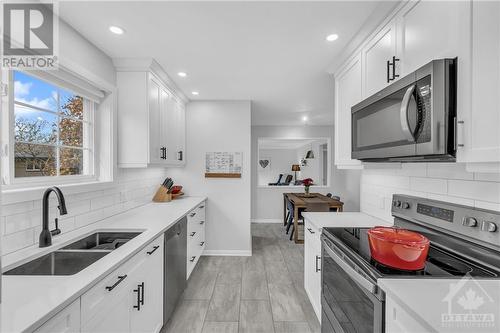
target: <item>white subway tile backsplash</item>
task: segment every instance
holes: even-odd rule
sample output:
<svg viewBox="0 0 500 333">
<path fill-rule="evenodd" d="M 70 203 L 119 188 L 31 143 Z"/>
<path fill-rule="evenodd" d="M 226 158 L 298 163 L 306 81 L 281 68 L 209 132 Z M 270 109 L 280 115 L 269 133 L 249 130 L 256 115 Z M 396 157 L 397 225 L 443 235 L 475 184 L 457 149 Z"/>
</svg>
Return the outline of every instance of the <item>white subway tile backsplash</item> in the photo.
<svg viewBox="0 0 500 333">
<path fill-rule="evenodd" d="M 471 199 L 492 202 L 500 202 L 500 183 L 491 182 L 469 181 L 450 180 L 448 194 L 459 197 L 469 198 Z"/>
<path fill-rule="evenodd" d="M 125 170 L 119 169 L 116 183 L 102 190 L 69 195 L 65 196 L 69 215 L 59 216 L 57 208 L 57 201 L 55 196 L 51 196 L 49 213 L 50 227 L 54 228 L 54 218 L 59 217 L 60 227 L 63 233 L 94 223 L 100 220 L 120 213 L 129 209 L 141 206 L 150 202 L 154 192 L 165 177 L 166 169 L 157 169 Z M 42 203 L 41 199 L 15 203 L 2 206 L 0 221 L 0 229 L 2 236 L 2 255 L 7 254 L 37 243 L 41 227 Z"/>
<path fill-rule="evenodd" d="M 447 181 L 443 179 L 426 178 L 420 177 L 410 177 L 410 190 L 430 193 L 445 194 L 447 193 Z"/>
<path fill-rule="evenodd" d="M 361 180 L 361 201 L 360 206 L 362 212 L 390 221 L 392 220 L 390 213 L 390 204 L 393 194 L 404 194 L 448 202 L 485 209 L 500 211 L 500 174 L 473 173 L 466 171 L 464 164 L 454 163 L 428 163 L 426 164 L 404 164 L 399 168 L 371 169 L 362 171 Z"/>
<path fill-rule="evenodd" d="M 465 170 L 465 164 L 457 163 L 428 163 L 427 170 L 427 176 L 431 178 L 454 179 L 469 180 L 473 180 L 474 174 Z"/>
</svg>

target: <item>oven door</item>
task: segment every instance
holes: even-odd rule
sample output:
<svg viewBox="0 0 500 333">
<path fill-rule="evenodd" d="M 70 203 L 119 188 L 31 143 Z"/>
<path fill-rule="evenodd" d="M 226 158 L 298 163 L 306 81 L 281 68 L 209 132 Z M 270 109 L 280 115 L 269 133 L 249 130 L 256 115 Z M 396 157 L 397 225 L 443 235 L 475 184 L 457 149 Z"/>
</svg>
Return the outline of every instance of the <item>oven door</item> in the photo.
<svg viewBox="0 0 500 333">
<path fill-rule="evenodd" d="M 383 295 L 375 284 L 348 258 L 328 239 L 322 238 L 322 314 L 321 333 L 370 332 L 382 333 L 384 329 L 384 306 Z"/>
</svg>

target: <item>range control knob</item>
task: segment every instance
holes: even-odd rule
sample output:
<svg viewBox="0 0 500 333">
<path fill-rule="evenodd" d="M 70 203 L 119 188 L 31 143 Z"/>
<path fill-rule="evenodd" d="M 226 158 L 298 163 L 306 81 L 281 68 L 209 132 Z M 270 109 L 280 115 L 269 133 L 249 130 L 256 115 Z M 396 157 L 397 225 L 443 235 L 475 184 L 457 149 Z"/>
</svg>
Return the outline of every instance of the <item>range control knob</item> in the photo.
<svg viewBox="0 0 500 333">
<path fill-rule="evenodd" d="M 405 209 L 409 209 L 410 208 L 410 204 L 408 202 L 404 202 L 403 204 L 402 202 L 402 208 Z"/>
<path fill-rule="evenodd" d="M 462 226 L 463 225 L 467 227 L 476 227 L 478 224 L 478 220 L 472 217 L 464 217 L 462 222 Z"/>
<path fill-rule="evenodd" d="M 397 200 L 395 201 L 394 202 L 394 206 L 397 207 L 401 207 L 401 201 Z"/>
<path fill-rule="evenodd" d="M 481 229 L 482 231 L 493 232 L 497 231 L 497 225 L 495 223 L 488 221 L 482 221 Z"/>
</svg>

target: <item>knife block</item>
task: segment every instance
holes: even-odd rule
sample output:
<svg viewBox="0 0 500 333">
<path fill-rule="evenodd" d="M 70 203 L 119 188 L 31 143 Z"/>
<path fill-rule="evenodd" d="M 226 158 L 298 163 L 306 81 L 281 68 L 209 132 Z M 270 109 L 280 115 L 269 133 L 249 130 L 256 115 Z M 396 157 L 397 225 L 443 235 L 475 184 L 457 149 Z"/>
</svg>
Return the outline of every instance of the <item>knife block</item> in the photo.
<svg viewBox="0 0 500 333">
<path fill-rule="evenodd" d="M 172 199 L 172 194 L 170 193 L 168 193 L 168 189 L 162 185 L 160 187 L 155 194 L 153 198 L 153 201 L 156 202 L 170 202 Z"/>
</svg>

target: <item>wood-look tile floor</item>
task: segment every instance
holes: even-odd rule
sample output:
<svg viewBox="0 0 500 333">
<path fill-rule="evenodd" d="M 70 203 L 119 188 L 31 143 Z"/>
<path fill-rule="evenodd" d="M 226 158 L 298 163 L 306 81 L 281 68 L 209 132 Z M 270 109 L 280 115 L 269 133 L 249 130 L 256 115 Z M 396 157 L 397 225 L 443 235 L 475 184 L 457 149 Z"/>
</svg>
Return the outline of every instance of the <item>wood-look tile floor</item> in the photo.
<svg viewBox="0 0 500 333">
<path fill-rule="evenodd" d="M 303 287 L 304 272 L 303 247 L 289 240 L 281 224 L 252 224 L 252 237 L 253 255 L 249 257 L 232 257 L 210 256 L 201 258 L 191 276 L 184 294 L 171 319 L 164 329 L 163 333 L 228 333 L 239 332 L 286 333 L 290 332 L 311 333 L 320 332 L 320 325 Z"/>
</svg>

